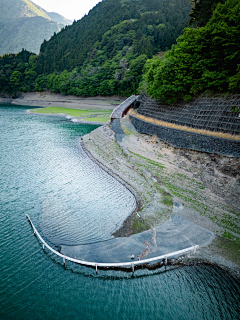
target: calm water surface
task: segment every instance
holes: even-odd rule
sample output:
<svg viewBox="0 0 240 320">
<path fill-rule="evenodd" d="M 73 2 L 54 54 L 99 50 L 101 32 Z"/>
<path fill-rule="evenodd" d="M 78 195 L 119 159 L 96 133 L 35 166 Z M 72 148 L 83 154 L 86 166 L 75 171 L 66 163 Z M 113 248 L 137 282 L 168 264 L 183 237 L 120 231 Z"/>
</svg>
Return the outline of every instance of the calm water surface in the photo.
<svg viewBox="0 0 240 320">
<path fill-rule="evenodd" d="M 92 162 L 88 158 L 80 148 L 80 137 L 97 127 L 93 126 L 76 124 L 61 118 L 27 115 L 25 107 L 0 106 L 0 143 L 1 147 L 0 162 L 0 319 L 240 319 L 239 312 L 240 290 L 239 285 L 227 274 L 220 269 L 203 266 L 195 267 L 185 267 L 166 271 L 145 272 L 136 272 L 134 276 L 118 272 L 101 272 L 96 276 L 93 270 L 67 263 L 66 268 L 62 267 L 62 262 L 50 253 L 43 252 L 26 219 L 26 213 L 30 216 L 44 237 L 55 246 L 85 244 L 111 239 L 111 235 L 122 223 L 135 207 L 135 200 L 131 193 Z"/>
</svg>

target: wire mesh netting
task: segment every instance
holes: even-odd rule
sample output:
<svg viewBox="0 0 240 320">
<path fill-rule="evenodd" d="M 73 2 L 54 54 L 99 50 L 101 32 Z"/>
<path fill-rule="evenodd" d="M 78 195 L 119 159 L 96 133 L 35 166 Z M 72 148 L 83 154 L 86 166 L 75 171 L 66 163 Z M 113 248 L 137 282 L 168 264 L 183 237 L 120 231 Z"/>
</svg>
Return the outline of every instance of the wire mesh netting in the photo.
<svg viewBox="0 0 240 320">
<path fill-rule="evenodd" d="M 159 103 L 145 94 L 141 94 L 141 103 L 138 109 L 139 114 L 167 122 L 198 129 L 208 130 L 216 132 L 228 133 L 234 135 L 240 135 L 240 95 L 234 95 L 227 98 L 220 96 L 213 98 L 199 98 L 189 103 L 182 102 L 176 105 L 168 105 L 163 103 Z"/>
</svg>

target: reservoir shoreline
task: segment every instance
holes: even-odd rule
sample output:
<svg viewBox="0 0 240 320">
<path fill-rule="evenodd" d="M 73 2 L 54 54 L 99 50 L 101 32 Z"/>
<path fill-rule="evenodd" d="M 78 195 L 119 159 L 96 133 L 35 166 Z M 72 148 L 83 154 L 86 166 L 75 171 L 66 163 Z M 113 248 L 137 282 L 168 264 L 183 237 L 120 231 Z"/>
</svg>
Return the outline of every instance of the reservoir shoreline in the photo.
<svg viewBox="0 0 240 320">
<path fill-rule="evenodd" d="M 212 243 L 206 247 L 201 249 L 195 258 L 186 260 L 185 264 L 206 263 L 221 266 L 233 275 L 239 282 L 240 276 L 239 245 L 235 242 L 222 237 L 220 232 L 224 233 L 224 229 L 196 210 L 187 199 L 184 200 L 176 196 L 173 197 L 173 207 L 165 216 L 157 217 L 156 211 L 158 206 L 162 206 L 161 201 L 161 193 L 157 190 L 152 191 L 156 186 L 154 181 L 156 177 L 149 167 L 142 171 L 136 166 L 136 162 L 130 150 L 134 146 L 135 151 L 141 147 L 140 139 L 144 139 L 144 144 L 148 146 L 147 150 L 154 149 L 154 145 L 149 147 L 151 138 L 156 142 L 156 138 L 145 135 L 141 135 L 136 133 L 126 136 L 123 143 L 118 144 L 114 133 L 110 127 L 110 123 L 98 128 L 89 134 L 81 138 L 81 144 L 91 159 L 101 166 L 104 170 L 120 181 L 124 181 L 124 185 L 134 193 L 138 201 L 140 211 L 135 210 L 130 219 L 125 221 L 123 227 L 114 236 L 128 236 L 135 233 L 134 226 L 136 219 L 140 219 L 148 223 L 143 228 L 149 229 L 149 222 L 155 221 L 155 225 L 160 225 L 165 223 L 170 217 L 172 212 L 184 217 L 191 221 L 207 228 L 214 232 L 216 236 Z M 210 205 L 214 206 L 220 200 L 219 196 L 215 194 L 213 190 L 207 189 L 208 197 L 204 201 L 206 204 L 215 201 Z M 166 152 L 173 157 L 176 150 L 158 140 L 158 147 L 161 143 L 161 153 Z M 183 204 L 185 213 L 174 206 L 176 202 Z M 129 121 L 125 118 L 122 122 L 123 128 L 129 125 Z M 184 168 L 184 173 L 197 181 L 193 174 L 188 172 Z M 207 154 L 194 152 L 204 158 Z M 141 163 L 147 162 L 147 158 L 141 158 Z M 199 195 L 202 198 L 202 189 L 198 189 Z M 224 204 L 223 198 L 220 203 L 220 207 Z M 171 164 L 168 169 L 175 170 Z M 145 180 L 142 188 L 141 184 L 142 180 Z M 169 157 L 167 161 L 169 164 Z M 183 156 L 184 160 L 187 159 Z"/>
<path fill-rule="evenodd" d="M 123 119 L 122 126 L 126 134 L 122 143 L 118 143 L 109 124 L 105 124 L 82 138 L 81 145 L 89 157 L 103 169 L 124 185 L 135 195 L 137 202 L 137 208 L 125 221 L 122 227 L 113 236 L 118 237 L 123 237 L 151 229 L 149 224 L 160 225 L 168 221 L 172 213 L 177 214 L 211 230 L 217 235 L 213 243 L 206 248 L 202 248 L 196 257 L 192 260 L 185 261 L 186 265 L 200 262 L 219 265 L 231 273 L 239 281 L 240 277 L 239 244 L 239 234 L 234 233 L 235 241 L 221 237 L 226 230 L 224 226 L 219 226 L 218 221 L 212 221 L 213 208 L 217 207 L 217 213 L 221 215 L 221 207 L 224 208 L 223 213 L 228 215 L 231 224 L 231 215 L 229 204 L 233 199 L 224 198 L 218 191 L 224 187 L 223 181 L 234 189 L 236 178 L 232 178 L 223 172 L 219 172 L 214 160 L 209 159 L 213 156 L 198 152 L 193 153 L 186 150 L 177 150 L 160 141 L 155 137 L 139 134 L 132 128 L 129 119 Z M 173 191 L 179 188 L 179 181 L 175 180 L 176 172 L 180 175 L 184 175 L 191 185 L 185 186 L 186 192 L 182 194 Z M 200 163 L 202 159 L 210 165 L 200 167 L 203 172 L 200 178 L 198 173 L 199 165 L 195 160 L 196 157 L 200 157 Z M 169 196 L 163 193 L 168 192 L 172 197 L 171 202 L 165 205 L 163 200 Z M 204 203 L 199 212 L 196 208 L 200 201 Z M 208 170 L 211 166 L 215 167 L 213 176 Z M 32 102 L 27 104 L 23 102 L 23 106 L 37 106 Z M 195 205 L 191 198 L 192 194 L 197 199 Z M 166 175 L 159 176 L 161 170 L 166 171 Z M 96 106 L 101 109 L 101 104 Z M 161 186 L 162 191 L 156 186 Z M 204 186 L 204 192 L 200 185 Z M 160 215 L 159 211 L 165 212 Z M 167 174 L 170 178 L 166 179 Z M 202 198 L 204 193 L 206 197 Z"/>
<path fill-rule="evenodd" d="M 92 155 L 91 150 L 91 149 L 86 148 L 83 137 L 80 143 L 82 148 L 89 158 L 95 163 L 103 170 L 106 172 L 118 181 L 128 189 L 134 196 L 136 200 L 136 207 L 135 209 L 130 216 L 127 217 L 122 226 L 119 230 L 116 231 L 114 235 L 121 236 L 123 237 L 131 235 L 132 232 L 131 227 L 133 223 L 134 215 L 135 215 L 141 210 L 142 206 L 142 199 L 140 195 L 137 191 L 137 190 L 133 188 L 130 184 L 126 182 L 126 180 L 118 174 L 114 172 L 108 167 L 106 163 L 102 162 L 98 159 Z"/>
</svg>

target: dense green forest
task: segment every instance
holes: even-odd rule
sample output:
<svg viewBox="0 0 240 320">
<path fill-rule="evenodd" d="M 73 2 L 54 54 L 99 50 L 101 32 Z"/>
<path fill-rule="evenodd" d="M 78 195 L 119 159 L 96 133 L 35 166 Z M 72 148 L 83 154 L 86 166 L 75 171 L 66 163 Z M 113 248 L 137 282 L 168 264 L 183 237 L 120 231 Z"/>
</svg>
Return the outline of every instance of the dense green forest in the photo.
<svg viewBox="0 0 240 320">
<path fill-rule="evenodd" d="M 196 0 L 191 0 L 192 9 L 189 15 L 191 18 L 189 22 L 189 25 L 193 27 L 201 27 L 205 26 L 210 19 L 213 13 L 213 12 L 216 8 L 218 3 L 220 3 L 224 4 L 227 0 L 200 0 L 202 1 Z"/>
<path fill-rule="evenodd" d="M 87 16 L 70 26 L 65 27 L 60 33 L 54 34 L 50 40 L 43 42 L 39 56 L 24 50 L 18 54 L 5 55 L 0 58 L 0 92 L 14 94 L 18 92 L 37 91 L 44 91 L 48 90 L 56 93 L 71 94 L 80 96 L 115 95 L 127 96 L 142 90 L 155 98 L 160 98 L 170 103 L 179 100 L 188 100 L 204 92 L 216 93 L 223 92 L 239 92 L 240 82 L 240 0 L 191 0 L 192 10 L 188 5 L 188 0 L 105 0 L 92 9 Z M 163 58 L 159 55 L 159 51 L 168 51 Z"/>
<path fill-rule="evenodd" d="M 52 37 L 49 42 L 44 42 L 41 47 L 38 64 L 38 73 L 47 73 L 63 71 L 65 70 L 70 71 L 77 67 L 81 67 L 90 53 L 94 48 L 101 50 L 104 46 L 108 45 L 107 51 L 111 50 L 112 41 L 118 39 L 111 39 L 106 43 L 108 37 L 117 32 L 126 33 L 127 38 L 131 38 L 126 45 L 130 46 L 131 39 L 135 39 L 134 33 L 127 35 L 130 30 L 138 31 L 137 40 L 142 40 L 143 35 L 150 41 L 153 53 L 166 48 L 170 48 L 187 24 L 189 19 L 188 15 L 191 7 L 188 0 L 106 0 L 101 2 L 91 10 L 87 16 L 83 17 L 80 21 L 76 22 L 71 26 L 67 27 L 58 34 Z M 127 27 L 117 27 L 120 23 L 125 21 L 129 21 Z M 97 42 L 102 42 L 104 34 L 105 36 L 105 41 L 99 49 Z M 115 51 L 122 50 L 121 45 L 115 44 Z M 113 26 L 117 26 L 111 33 L 105 34 L 108 30 L 109 32 Z M 138 33 L 141 31 L 144 35 Z"/>
<path fill-rule="evenodd" d="M 144 70 L 144 79 L 141 86 L 149 95 L 155 98 L 160 98 L 170 103 L 179 100 L 187 100 L 202 93 L 208 92 L 212 93 L 227 92 L 240 92 L 240 4 L 239 0 L 229 0 L 225 1 L 211 1 L 212 5 L 204 7 L 197 3 L 194 9 L 191 13 L 193 20 L 189 23 L 200 27 L 189 27 L 185 29 L 183 35 L 178 38 L 177 42 L 165 56 L 164 61 L 157 57 L 147 61 Z M 209 21 L 203 19 L 203 12 L 208 8 Z M 202 3 L 208 2 L 211 0 L 201 0 Z"/>
<path fill-rule="evenodd" d="M 87 16 L 69 26 L 65 27 L 60 33 L 54 34 L 49 41 L 44 41 L 38 56 L 32 55 L 29 61 L 19 63 L 19 59 L 23 53 L 0 57 L 0 92 L 13 93 L 24 91 L 41 91 L 48 90 L 55 92 L 85 96 L 104 95 L 111 95 L 115 94 L 126 96 L 136 92 L 142 77 L 142 70 L 146 60 L 158 52 L 170 49 L 183 30 L 188 25 L 190 7 L 189 0 L 106 0 L 101 2 L 91 10 Z"/>
<path fill-rule="evenodd" d="M 18 91 L 25 92 L 33 91 L 35 87 L 35 80 L 37 76 L 36 69 L 35 61 L 37 56 L 23 49 L 20 53 L 16 54 L 7 54 L 0 58 L 0 92 L 5 93 L 13 94 L 15 95 Z"/>
<path fill-rule="evenodd" d="M 49 13 L 29 0 L 1 0 L 0 21 L 0 55 L 8 53 L 16 53 L 22 50 L 23 48 L 36 53 L 39 53 L 41 44 L 45 39 L 49 40 L 54 33 L 54 32 L 58 32 L 68 24 L 73 23 L 60 15 L 55 13 Z"/>
</svg>

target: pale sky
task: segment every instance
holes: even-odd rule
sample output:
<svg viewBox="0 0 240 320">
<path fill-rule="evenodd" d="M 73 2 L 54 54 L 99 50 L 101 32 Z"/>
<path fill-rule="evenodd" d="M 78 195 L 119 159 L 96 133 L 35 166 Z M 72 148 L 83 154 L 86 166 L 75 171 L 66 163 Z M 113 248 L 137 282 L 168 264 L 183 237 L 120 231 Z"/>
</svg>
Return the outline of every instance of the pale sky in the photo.
<svg viewBox="0 0 240 320">
<path fill-rule="evenodd" d="M 49 12 L 55 12 L 60 14 L 66 18 L 72 20 L 78 20 L 82 18 L 85 14 L 88 14 L 89 10 L 93 8 L 97 3 L 101 2 L 101 0 L 48 0 L 32 0 L 32 2 L 33 2 Z"/>
</svg>

